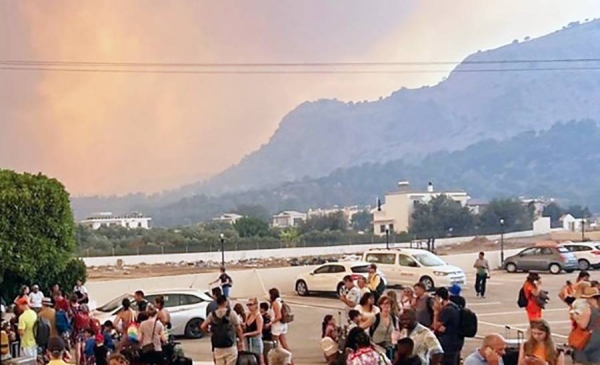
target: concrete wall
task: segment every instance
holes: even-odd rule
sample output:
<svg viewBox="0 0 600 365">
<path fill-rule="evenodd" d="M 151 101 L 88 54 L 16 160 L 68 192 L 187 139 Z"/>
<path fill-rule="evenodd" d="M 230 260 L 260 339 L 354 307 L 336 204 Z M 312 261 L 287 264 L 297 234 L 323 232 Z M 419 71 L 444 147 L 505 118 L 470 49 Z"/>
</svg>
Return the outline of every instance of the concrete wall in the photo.
<svg viewBox="0 0 600 365">
<path fill-rule="evenodd" d="M 251 250 L 245 251 L 226 251 L 226 261 L 228 262 L 252 259 L 287 258 L 322 255 L 361 253 L 369 249 L 376 248 L 383 248 L 386 244 L 367 244 L 363 245 L 328 246 L 324 247 L 306 247 L 279 249 Z M 156 264 L 170 262 L 186 262 L 207 261 L 220 262 L 221 258 L 220 252 L 209 252 L 205 253 L 191 253 L 155 255 L 138 255 L 97 257 L 83 258 L 87 266 L 99 266 L 116 265 L 117 260 L 122 260 L 125 265 L 134 265 L 142 263 L 151 264 Z M 435 240 L 437 246 L 457 244 L 471 241 L 475 236 L 469 236 Z M 524 232 L 518 232 L 508 233 L 504 235 L 504 239 L 517 238 L 525 238 L 534 236 L 533 231 L 526 231 Z M 491 241 L 496 241 L 500 240 L 500 235 L 485 236 Z"/>
<path fill-rule="evenodd" d="M 534 235 L 543 235 L 551 233 L 551 221 L 550 217 L 540 217 L 533 222 L 533 229 Z"/>
</svg>

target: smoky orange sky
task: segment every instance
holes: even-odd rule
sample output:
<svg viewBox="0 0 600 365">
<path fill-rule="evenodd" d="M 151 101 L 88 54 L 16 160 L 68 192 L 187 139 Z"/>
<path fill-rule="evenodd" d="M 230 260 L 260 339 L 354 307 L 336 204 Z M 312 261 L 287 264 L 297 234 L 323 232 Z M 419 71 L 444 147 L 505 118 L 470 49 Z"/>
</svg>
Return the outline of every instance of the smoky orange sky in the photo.
<svg viewBox="0 0 600 365">
<path fill-rule="evenodd" d="M 493 48 L 527 36 L 535 37 L 559 29 L 568 22 L 600 16 L 599 1 L 506 0 L 501 2 L 474 0 L 443 1 L 283 0 L 230 1 L 166 0 L 89 1 L 0 0 L 0 60 L 188 63 L 195 62 L 341 62 L 364 61 L 458 61 L 475 51 Z M 399 88 L 437 84 L 445 74 L 242 75 L 66 73 L 62 72 L 0 70 L 0 168 L 46 173 L 63 181 L 73 195 L 118 194 L 161 191 L 197 181 L 220 172 L 267 142 L 283 116 L 303 101 L 329 97 L 344 100 L 375 100 Z"/>
</svg>

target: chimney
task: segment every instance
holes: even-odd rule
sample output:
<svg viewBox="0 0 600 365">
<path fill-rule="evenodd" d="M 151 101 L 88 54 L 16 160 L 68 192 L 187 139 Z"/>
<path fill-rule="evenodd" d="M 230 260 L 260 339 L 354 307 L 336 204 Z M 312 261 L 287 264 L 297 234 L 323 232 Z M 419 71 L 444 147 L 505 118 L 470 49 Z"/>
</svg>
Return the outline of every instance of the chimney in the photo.
<svg viewBox="0 0 600 365">
<path fill-rule="evenodd" d="M 434 189 L 432 182 L 430 182 L 428 183 L 427 192 L 429 193 L 433 193 Z"/>
<path fill-rule="evenodd" d="M 399 188 L 400 191 L 408 191 L 410 187 L 410 185 L 409 181 L 399 181 L 397 184 Z"/>
</svg>

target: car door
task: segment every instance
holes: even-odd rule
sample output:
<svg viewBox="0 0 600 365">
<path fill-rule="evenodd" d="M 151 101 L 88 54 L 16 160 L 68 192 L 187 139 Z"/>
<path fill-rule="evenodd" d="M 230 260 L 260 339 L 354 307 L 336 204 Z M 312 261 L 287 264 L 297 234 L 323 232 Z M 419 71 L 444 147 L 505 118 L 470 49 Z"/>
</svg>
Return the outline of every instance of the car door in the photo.
<svg viewBox="0 0 600 365">
<path fill-rule="evenodd" d="M 537 257 L 540 253 L 540 249 L 536 247 L 532 247 L 524 250 L 519 254 L 518 261 L 517 265 L 519 269 L 524 270 L 535 270 L 538 264 L 536 261 Z"/>
<path fill-rule="evenodd" d="M 171 293 L 167 293 L 161 294 L 146 295 L 146 300 L 150 303 L 154 303 L 154 300 L 159 296 L 163 296 L 165 308 L 169 311 L 169 313 L 171 316 L 171 322 L 174 329 L 175 327 L 174 323 L 177 319 L 181 317 L 181 313 L 182 309 L 180 305 L 180 294 Z"/>
<path fill-rule="evenodd" d="M 196 295 L 190 294 L 179 294 L 179 306 L 175 307 L 174 311 L 170 311 L 173 329 L 177 328 L 177 332 L 183 333 L 186 325 L 191 318 L 201 318 L 205 319 L 206 307 L 201 305 L 204 301 Z"/>
<path fill-rule="evenodd" d="M 332 265 L 323 265 L 312 272 L 309 277 L 309 283 L 307 283 L 310 290 L 319 291 L 326 291 L 327 282 L 331 274 L 330 272 Z"/>
<path fill-rule="evenodd" d="M 351 275 L 353 272 L 346 272 L 346 267 L 342 265 L 331 265 L 330 274 L 328 278 L 327 287 L 326 291 L 336 291 L 339 284 L 343 282 L 344 275 Z"/>
<path fill-rule="evenodd" d="M 420 275 L 419 277 L 420 265 L 413 258 L 408 255 L 404 254 L 398 254 L 398 269 L 399 283 L 403 285 L 413 285 L 419 281 Z"/>
</svg>

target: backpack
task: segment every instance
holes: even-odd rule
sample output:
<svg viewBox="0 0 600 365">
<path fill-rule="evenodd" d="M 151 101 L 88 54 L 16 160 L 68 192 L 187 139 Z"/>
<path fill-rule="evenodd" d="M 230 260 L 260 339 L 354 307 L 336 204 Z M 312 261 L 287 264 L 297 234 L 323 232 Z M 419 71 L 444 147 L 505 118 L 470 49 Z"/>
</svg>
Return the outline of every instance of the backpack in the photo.
<svg viewBox="0 0 600 365">
<path fill-rule="evenodd" d="M 434 310 L 434 298 L 430 296 L 427 298 L 426 305 L 426 306 L 431 322 L 433 322 L 434 316 L 435 315 Z"/>
<path fill-rule="evenodd" d="M 467 308 L 459 308 L 460 318 L 460 333 L 462 337 L 473 338 L 476 336 L 478 329 L 478 318 L 474 312 Z"/>
<path fill-rule="evenodd" d="M 290 323 L 294 321 L 294 315 L 290 306 L 286 303 L 282 301 L 281 304 L 281 322 L 284 323 Z"/>
<path fill-rule="evenodd" d="M 138 324 L 135 322 L 131 322 L 131 323 L 127 328 L 127 337 L 130 341 L 134 342 L 138 342 L 139 337 Z"/>
<path fill-rule="evenodd" d="M 216 316 L 216 311 L 212 312 L 212 324 L 211 329 L 212 335 L 211 340 L 213 348 L 229 348 L 234 346 L 236 336 L 235 332 L 234 327 L 231 323 L 229 318 L 231 311 L 229 308 L 226 313 L 221 319 Z"/>
<path fill-rule="evenodd" d="M 373 324 L 369 329 L 369 333 L 372 337 L 374 333 L 378 327 L 380 323 L 381 319 L 381 313 L 377 313 L 375 317 L 375 320 Z M 390 314 L 392 322 L 392 326 L 394 330 L 397 330 L 397 318 L 394 316 Z"/>
<path fill-rule="evenodd" d="M 246 351 L 239 351 L 236 365 L 259 365 L 260 363 L 259 356 L 256 354 L 252 352 Z"/>
<path fill-rule="evenodd" d="M 56 326 L 58 333 L 62 335 L 62 334 L 73 331 L 72 330 L 71 325 L 68 317 L 65 311 L 61 310 L 57 310 L 55 313 L 55 320 Z"/>
<path fill-rule="evenodd" d="M 43 347 L 47 345 L 49 341 L 50 337 L 50 330 L 51 326 L 49 321 L 45 318 L 38 317 L 34 325 L 33 330 L 34 335 L 35 339 L 37 345 Z"/>
<path fill-rule="evenodd" d="M 378 298 L 382 296 L 386 288 L 386 286 L 385 282 L 382 277 L 378 274 L 375 274 L 380 278 L 379 283 L 375 290 L 375 292 Z"/>
<path fill-rule="evenodd" d="M 519 308 L 523 308 L 527 307 L 529 301 L 526 295 L 523 286 L 519 291 L 517 303 Z"/>
</svg>

